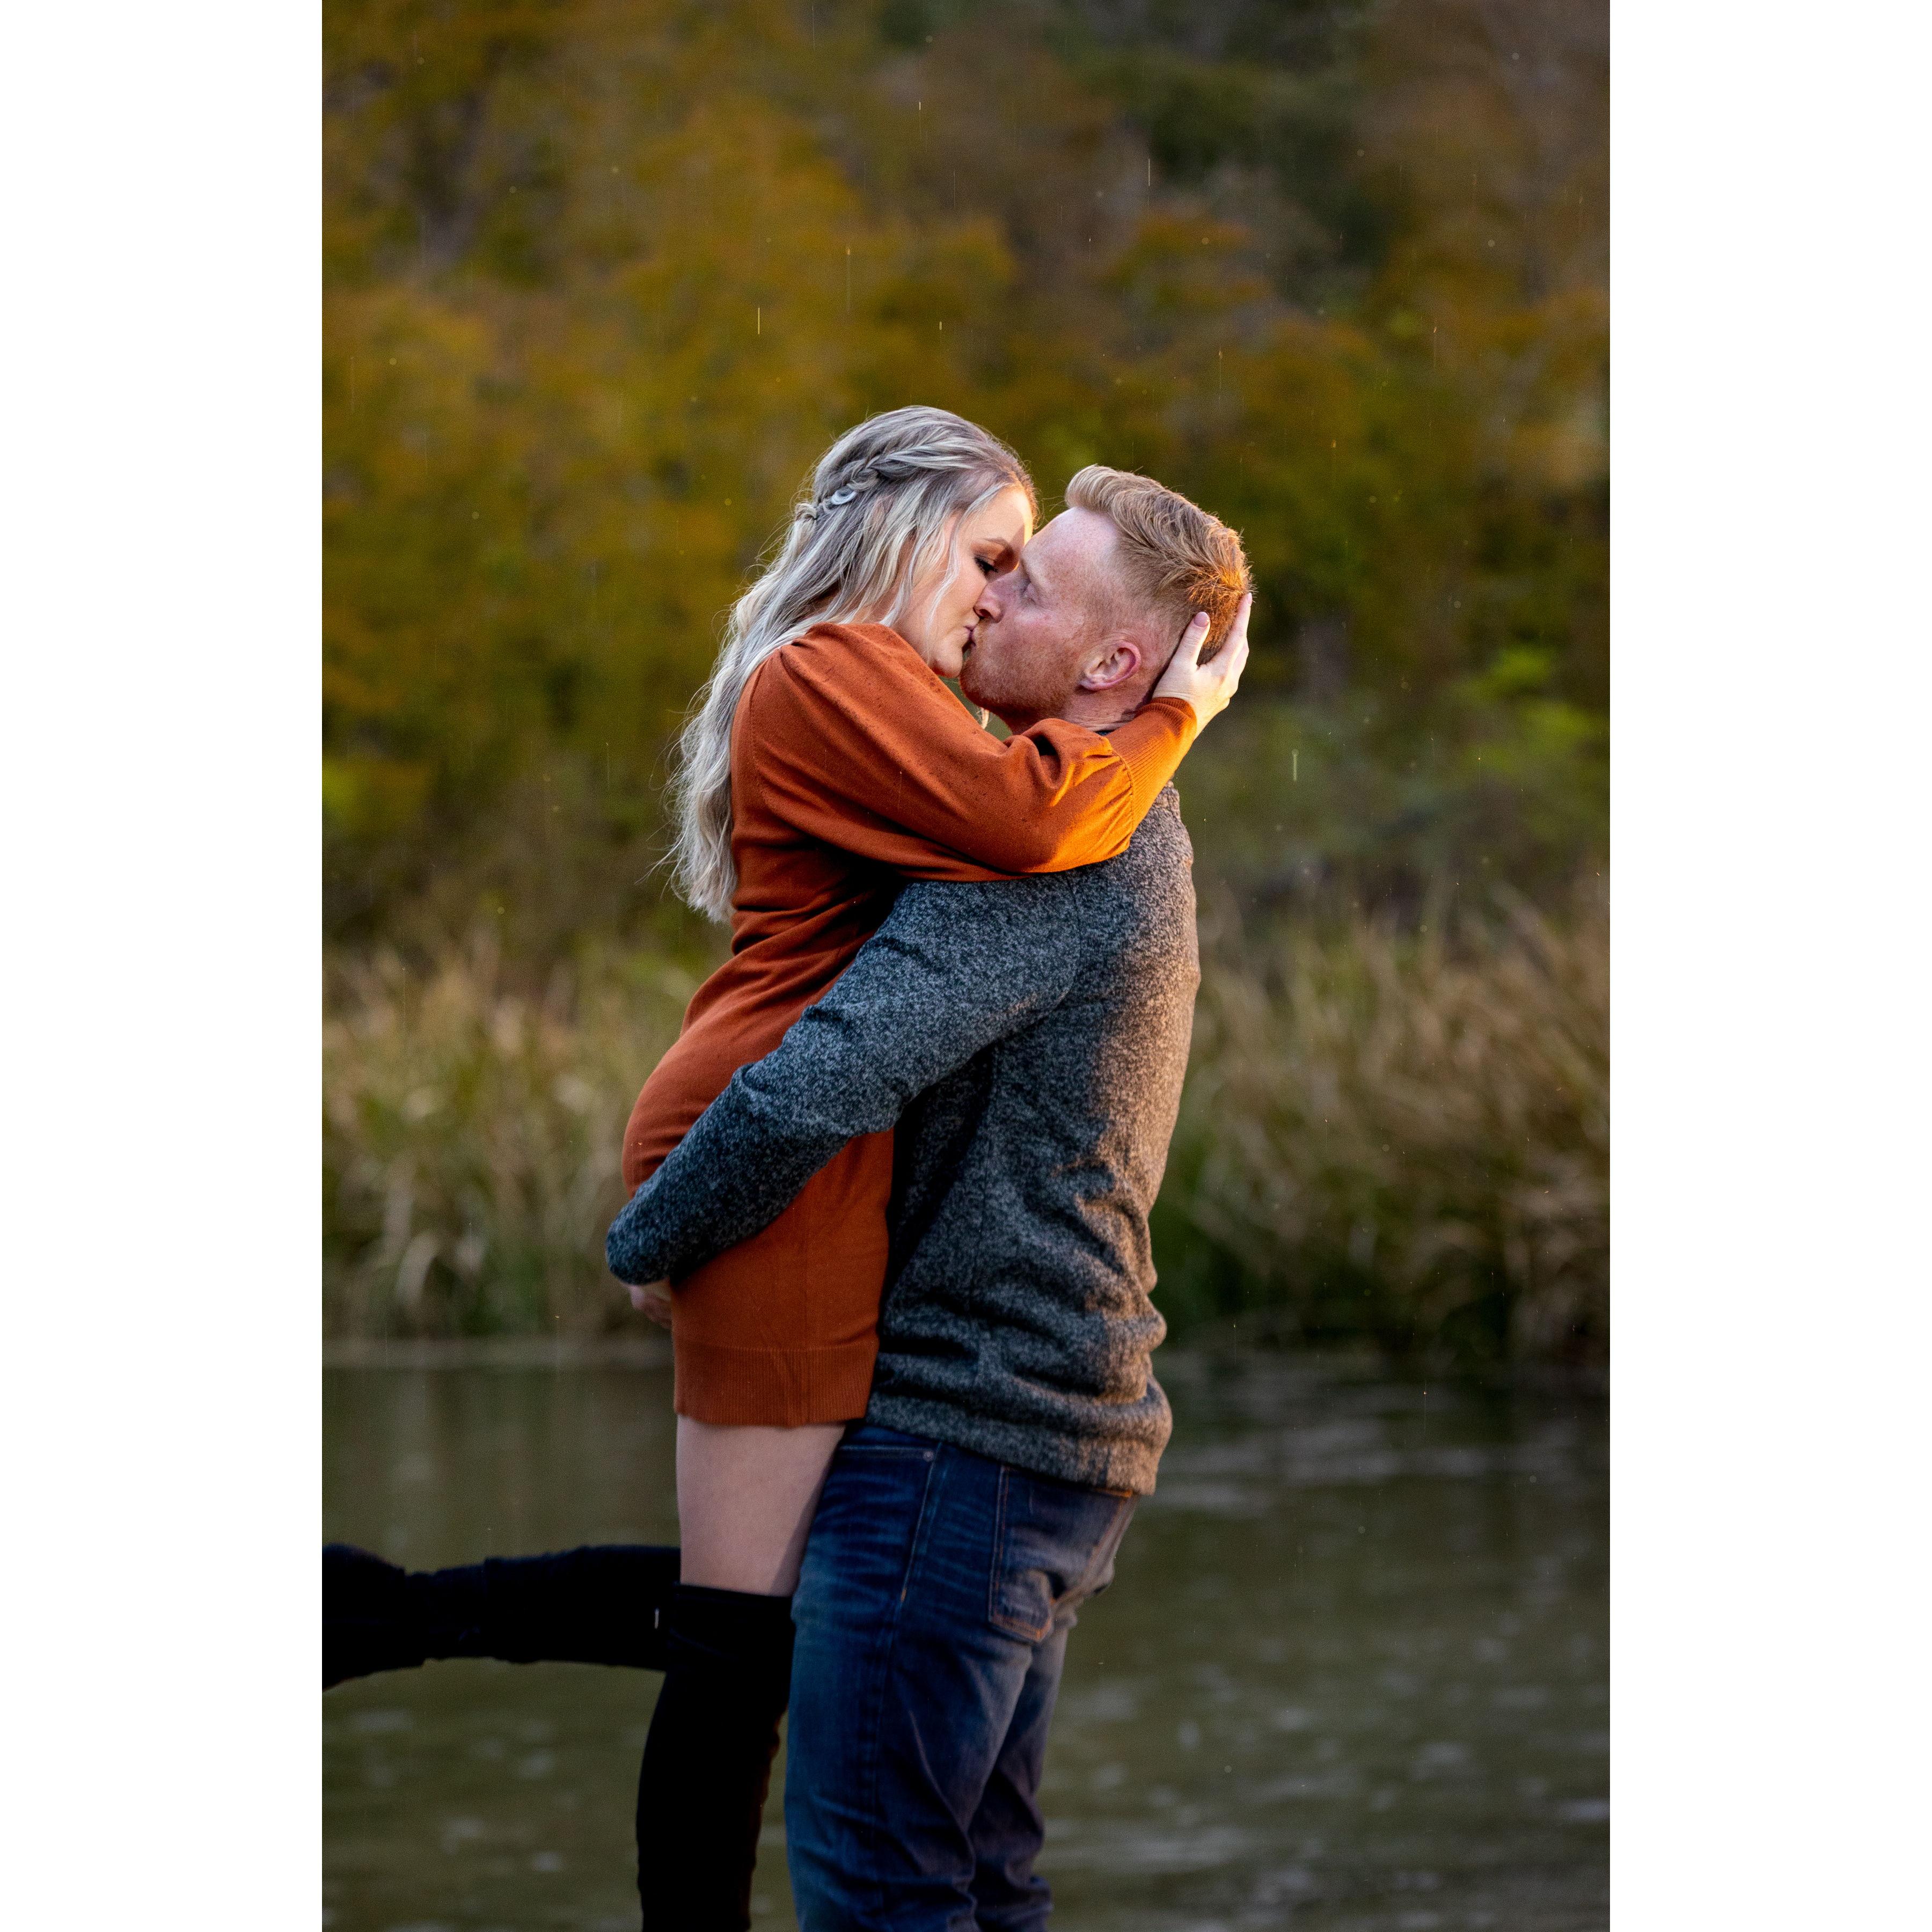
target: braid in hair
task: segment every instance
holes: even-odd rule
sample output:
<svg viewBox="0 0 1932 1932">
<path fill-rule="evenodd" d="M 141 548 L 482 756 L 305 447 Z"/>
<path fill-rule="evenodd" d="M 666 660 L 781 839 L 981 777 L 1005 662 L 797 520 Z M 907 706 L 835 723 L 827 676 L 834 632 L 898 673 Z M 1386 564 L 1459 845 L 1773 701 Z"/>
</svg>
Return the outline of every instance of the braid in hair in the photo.
<svg viewBox="0 0 1932 1932">
<path fill-rule="evenodd" d="M 1028 472 L 1012 451 L 986 430 L 947 410 L 914 406 L 876 416 L 843 434 L 820 460 L 767 565 L 733 607 L 716 664 L 681 734 L 671 796 L 677 824 L 672 860 L 679 890 L 692 905 L 721 920 L 728 920 L 736 880 L 731 850 L 730 739 L 737 702 L 753 672 L 770 653 L 817 622 L 869 621 L 893 625 L 902 617 L 912 585 L 950 539 L 961 516 L 1007 488 L 1022 488 L 1036 514 L 1037 501 Z"/>
</svg>

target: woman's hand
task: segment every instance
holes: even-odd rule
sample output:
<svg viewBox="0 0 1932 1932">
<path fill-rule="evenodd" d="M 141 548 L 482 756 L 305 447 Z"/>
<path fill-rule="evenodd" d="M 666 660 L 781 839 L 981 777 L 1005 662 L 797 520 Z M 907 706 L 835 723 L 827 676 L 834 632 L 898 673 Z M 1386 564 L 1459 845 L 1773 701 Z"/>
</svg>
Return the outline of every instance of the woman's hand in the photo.
<svg viewBox="0 0 1932 1932">
<path fill-rule="evenodd" d="M 1196 713 L 1198 728 L 1204 727 L 1226 707 L 1234 695 L 1249 654 L 1247 626 L 1252 596 L 1243 596 L 1228 636 L 1210 661 L 1202 664 L 1200 656 L 1211 622 L 1206 612 L 1198 612 L 1190 622 L 1170 662 L 1150 694 L 1154 697 L 1176 697 L 1186 700 Z"/>
<path fill-rule="evenodd" d="M 672 1327 L 673 1305 L 668 1280 L 661 1280 L 643 1285 L 630 1285 L 628 1292 L 633 1306 L 661 1328 L 668 1330 Z"/>
</svg>

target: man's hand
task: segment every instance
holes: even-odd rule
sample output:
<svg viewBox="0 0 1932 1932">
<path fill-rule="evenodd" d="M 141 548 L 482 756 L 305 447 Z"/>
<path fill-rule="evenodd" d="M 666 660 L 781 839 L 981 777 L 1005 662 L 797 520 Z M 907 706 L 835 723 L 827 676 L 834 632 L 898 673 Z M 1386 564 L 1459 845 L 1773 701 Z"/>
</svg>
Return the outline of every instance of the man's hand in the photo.
<svg viewBox="0 0 1932 1932">
<path fill-rule="evenodd" d="M 670 1330 L 673 1322 L 673 1304 L 668 1280 L 643 1285 L 630 1285 L 628 1292 L 633 1306 L 661 1328 Z"/>
<path fill-rule="evenodd" d="M 1252 596 L 1242 596 L 1228 636 L 1210 660 L 1204 663 L 1200 656 L 1211 624 L 1207 612 L 1196 612 L 1151 696 L 1180 698 L 1188 702 L 1196 713 L 1198 728 L 1202 728 L 1226 707 L 1234 695 L 1249 654 L 1247 626 Z"/>
</svg>

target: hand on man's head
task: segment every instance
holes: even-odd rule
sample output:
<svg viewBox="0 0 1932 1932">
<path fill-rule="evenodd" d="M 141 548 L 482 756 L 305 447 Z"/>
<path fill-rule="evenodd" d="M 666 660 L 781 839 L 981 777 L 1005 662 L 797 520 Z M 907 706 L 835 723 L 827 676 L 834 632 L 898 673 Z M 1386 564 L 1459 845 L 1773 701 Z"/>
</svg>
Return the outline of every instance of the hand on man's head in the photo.
<svg viewBox="0 0 1932 1932">
<path fill-rule="evenodd" d="M 1194 710 L 1198 729 L 1226 708 L 1234 696 L 1249 655 L 1247 623 L 1253 598 L 1250 592 L 1241 597 L 1226 638 L 1210 650 L 1207 644 L 1213 626 L 1208 612 L 1197 612 L 1190 622 L 1174 655 L 1150 695 L 1184 698 Z"/>
</svg>

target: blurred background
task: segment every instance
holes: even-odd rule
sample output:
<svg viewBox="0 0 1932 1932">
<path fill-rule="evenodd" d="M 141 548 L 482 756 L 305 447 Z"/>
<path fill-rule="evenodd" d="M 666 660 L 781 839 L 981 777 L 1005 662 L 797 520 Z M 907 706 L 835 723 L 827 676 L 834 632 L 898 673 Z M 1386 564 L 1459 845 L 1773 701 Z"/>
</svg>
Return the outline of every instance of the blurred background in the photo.
<svg viewBox="0 0 1932 1932">
<path fill-rule="evenodd" d="M 1595 1370 L 1607 1352 L 1606 15 L 1600 0 L 332 0 L 326 10 L 326 1321 L 334 1337 L 593 1336 L 635 1323 L 601 1261 L 626 1112 L 723 938 L 669 896 L 661 869 L 667 746 L 714 652 L 720 620 L 826 441 L 866 413 L 916 400 L 953 407 L 1014 444 L 1052 509 L 1071 472 L 1093 460 L 1152 472 L 1241 530 L 1258 578 L 1252 664 L 1237 706 L 1206 734 L 1178 780 L 1196 851 L 1204 965 L 1192 1070 L 1155 1231 L 1161 1304 L 1178 1339 L 1360 1346 L 1405 1372 Z"/>
</svg>

